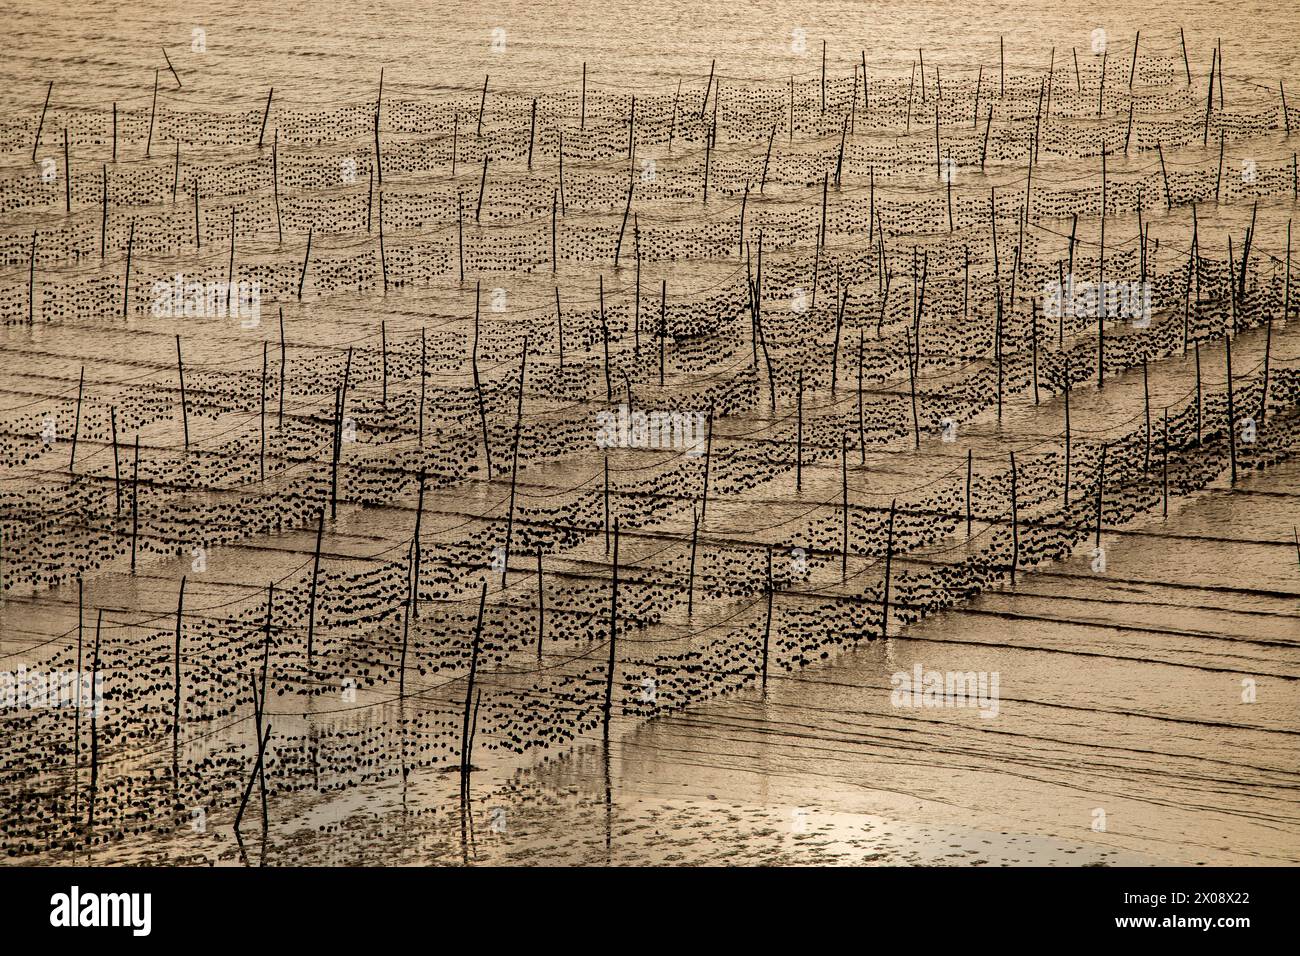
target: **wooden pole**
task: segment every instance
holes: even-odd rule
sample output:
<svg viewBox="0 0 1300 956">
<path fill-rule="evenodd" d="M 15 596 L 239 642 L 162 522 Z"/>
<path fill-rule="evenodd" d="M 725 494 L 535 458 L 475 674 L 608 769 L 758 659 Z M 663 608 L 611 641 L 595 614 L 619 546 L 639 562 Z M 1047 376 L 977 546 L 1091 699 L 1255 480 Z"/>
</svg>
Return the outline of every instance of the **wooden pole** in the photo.
<svg viewBox="0 0 1300 956">
<path fill-rule="evenodd" d="M 132 574 L 135 572 L 138 534 L 139 502 L 139 435 L 138 430 L 135 437 L 135 446 L 132 485 L 132 525 L 130 569 Z"/>
<path fill-rule="evenodd" d="M 1157 145 L 1158 154 L 1160 161 L 1162 176 L 1168 211 L 1172 211 L 1172 202 L 1166 168 L 1163 156 L 1162 145 L 1158 140 Z"/>
<path fill-rule="evenodd" d="M 1208 132 L 1211 114 L 1213 107 L 1213 97 L 1215 70 L 1217 58 L 1217 46 L 1212 52 L 1212 60 L 1210 74 L 1203 134 L 1203 145 L 1208 144 Z"/>
<path fill-rule="evenodd" d="M 893 539 L 896 510 L 896 498 L 891 503 L 887 533 L 885 564 L 882 595 L 882 610 L 881 639 L 888 639 L 888 627 L 890 596 L 890 586 L 892 570 L 893 550 Z"/>
<path fill-rule="evenodd" d="M 847 580 L 847 559 L 849 528 L 849 511 L 847 473 L 847 436 L 841 435 L 842 506 L 842 533 L 841 566 L 842 580 Z"/>
<path fill-rule="evenodd" d="M 1163 508 L 1162 515 L 1167 518 L 1168 512 L 1168 452 L 1169 448 L 1168 425 L 1168 408 L 1166 407 L 1163 413 L 1162 467 L 1162 490 Z"/>
<path fill-rule="evenodd" d="M 701 106 L 699 117 L 701 121 L 703 121 L 712 85 L 716 64 L 716 59 L 711 62 L 710 72 Z"/>
<path fill-rule="evenodd" d="M 537 101 L 535 97 L 532 100 L 529 141 L 527 157 L 527 169 L 532 170 L 532 160 L 536 121 Z"/>
<path fill-rule="evenodd" d="M 609 342 L 609 330 L 605 312 L 603 288 L 603 274 L 598 277 L 599 293 L 599 308 L 601 324 L 604 359 L 604 377 L 606 388 L 606 402 L 612 402 L 612 389 L 610 371 Z"/>
<path fill-rule="evenodd" d="M 409 596 L 409 605 L 412 616 L 418 619 L 419 615 L 421 571 L 422 555 L 422 516 L 426 482 L 426 474 L 422 468 L 418 476 L 417 509 L 416 521 L 413 533 L 411 563 L 411 580 Z"/>
<path fill-rule="evenodd" d="M 1065 361 L 1065 382 L 1063 391 L 1065 424 L 1065 455 L 1063 488 L 1064 510 L 1068 512 L 1070 492 L 1071 438 L 1070 415 L 1070 395 L 1072 387 L 1068 355 Z"/>
<path fill-rule="evenodd" d="M 387 410 L 388 376 L 388 359 L 386 343 L 386 322 L 381 319 L 381 354 L 382 358 L 381 365 L 381 406 Z"/>
<path fill-rule="evenodd" d="M 1038 341 L 1037 328 L 1038 302 L 1035 298 L 1031 304 L 1031 343 L 1032 381 L 1035 406 L 1039 405 L 1038 352 Z"/>
<path fill-rule="evenodd" d="M 1017 473 L 1014 450 L 1010 454 L 1011 505 L 1012 519 L 1011 523 L 1012 537 L 1012 555 L 1010 567 L 1010 585 L 1015 588 L 1015 580 L 1019 554 L 1018 527 L 1017 482 Z"/>
<path fill-rule="evenodd" d="M 264 114 L 259 133 L 258 147 L 259 151 L 263 147 L 264 133 L 269 116 L 269 112 L 272 100 L 273 92 L 273 86 L 268 90 L 268 98 L 264 110 Z"/>
<path fill-rule="evenodd" d="M 846 286 L 837 304 L 835 337 L 832 352 L 832 365 L 831 392 L 833 398 L 836 392 L 838 365 L 838 355 L 840 348 L 844 311 L 846 307 L 849 290 Z"/>
<path fill-rule="evenodd" d="M 702 203 L 707 206 L 708 181 L 711 157 L 712 140 L 712 136 L 706 136 L 705 146 L 706 146 L 703 175 Z"/>
<path fill-rule="evenodd" d="M 74 714 L 74 752 L 72 797 L 73 801 L 72 817 L 76 821 L 78 814 L 78 808 L 80 773 L 80 726 L 82 703 L 82 678 L 84 623 L 84 608 L 83 577 L 79 574 L 77 579 L 78 587 L 78 611 L 76 671 L 77 678 Z M 0 582 L 0 595 L 2 595 L 2 582 Z"/>
<path fill-rule="evenodd" d="M 859 344 L 857 362 L 857 387 L 856 392 L 858 419 L 858 431 L 860 454 L 860 464 L 865 466 L 865 426 L 863 396 L 864 351 L 865 329 L 860 327 Z"/>
<path fill-rule="evenodd" d="M 277 425 L 282 428 L 287 361 L 287 352 L 284 328 L 283 310 L 281 305 L 279 313 L 280 352 L 278 402 Z"/>
<path fill-rule="evenodd" d="M 564 342 L 563 319 L 558 284 L 555 288 L 555 293 L 557 320 L 557 333 L 559 357 L 559 365 L 561 380 L 563 380 L 564 362 Z"/>
<path fill-rule="evenodd" d="M 470 739 L 470 718 L 481 637 L 483 625 L 487 585 L 484 580 L 481 591 L 479 611 L 471 651 L 471 658 L 464 709 L 460 753 L 460 771 L 463 777 L 471 770 L 469 743 Z"/>
<path fill-rule="evenodd" d="M 1235 486 L 1237 475 L 1236 431 L 1231 349 L 1231 336 L 1224 336 L 1225 352 L 1225 361 L 1227 372 L 1228 436 L 1230 456 L 1230 483 Z"/>
<path fill-rule="evenodd" d="M 972 499 L 971 495 L 972 489 L 973 465 L 973 450 L 968 448 L 965 494 L 967 537 L 969 541 L 972 535 Z"/>
<path fill-rule="evenodd" d="M 297 299 L 301 302 L 302 293 L 309 262 L 312 237 L 314 230 L 314 223 L 309 226 L 309 232 L 306 245 L 306 250 L 297 291 Z"/>
<path fill-rule="evenodd" d="M 226 294 L 226 298 L 227 312 L 230 312 L 230 308 L 233 285 L 233 267 L 235 252 L 235 240 L 236 232 L 235 209 L 232 205 L 231 212 L 231 244 L 229 260 L 228 279 Z"/>
<path fill-rule="evenodd" d="M 171 62 L 168 54 L 164 47 L 161 47 L 166 62 L 177 84 L 178 88 L 184 88 L 175 69 Z"/>
<path fill-rule="evenodd" d="M 708 418 L 708 426 L 706 444 L 706 457 L 700 518 L 703 522 L 707 509 L 709 490 L 709 483 L 711 468 L 711 452 L 713 436 L 713 427 L 715 412 L 715 405 L 711 403 Z"/>
<path fill-rule="evenodd" d="M 69 474 L 73 474 L 73 469 L 79 432 L 79 426 L 81 415 L 84 385 L 84 364 L 82 364 L 79 376 L 78 394 L 74 424 L 74 432 L 72 440 L 71 451 L 69 463 Z"/>
<path fill-rule="evenodd" d="M 1194 344 L 1196 388 L 1196 446 L 1200 447 L 1202 440 L 1202 403 L 1201 380 L 1201 366 L 1199 354 L 1199 339 Z"/>
<path fill-rule="evenodd" d="M 156 111 L 156 103 L 159 71 L 155 69 L 155 80 L 153 92 L 153 99 L 151 109 L 150 122 L 146 150 L 146 159 L 149 158 Z"/>
<path fill-rule="evenodd" d="M 174 790 L 179 788 L 179 763 L 178 759 L 181 686 L 181 650 L 183 605 L 186 579 L 183 575 L 180 585 L 176 615 L 174 659 L 172 740 L 172 778 Z"/>
<path fill-rule="evenodd" d="M 31 247 L 29 259 L 29 325 L 34 322 L 34 277 L 36 257 L 36 247 L 37 231 L 33 230 Z"/>
<path fill-rule="evenodd" d="M 481 210 L 485 188 L 488 165 L 488 157 L 485 152 L 483 163 L 483 167 L 481 177 L 480 189 L 476 206 L 475 219 L 476 223 L 480 222 Z"/>
<path fill-rule="evenodd" d="M 538 631 L 537 658 L 540 663 L 542 657 L 544 634 L 544 584 L 542 550 L 539 545 L 536 554 L 537 558 L 538 586 L 537 606 L 538 614 Z"/>
<path fill-rule="evenodd" d="M 614 527 L 614 546 L 612 568 L 612 593 L 610 611 L 610 635 L 603 712 L 603 738 L 608 744 L 614 674 L 616 663 L 618 579 L 618 560 L 619 522 L 615 518 Z"/>
<path fill-rule="evenodd" d="M 52 80 L 48 83 L 46 95 L 34 141 L 32 156 L 32 163 L 36 162 L 41 133 L 43 129 L 43 125 L 52 91 L 53 82 Z M 114 106 L 114 115 L 116 115 L 115 110 L 115 103 Z"/>
<path fill-rule="evenodd" d="M 384 294 L 386 295 L 388 291 L 388 277 L 386 265 L 386 255 L 384 239 L 383 220 L 383 192 L 381 188 L 378 194 L 378 202 L 379 248 L 381 256 L 381 263 L 383 287 Z"/>
<path fill-rule="evenodd" d="M 263 346 L 263 360 L 260 381 L 260 443 L 259 466 L 259 481 L 265 481 L 266 428 L 266 388 L 268 356 L 268 343 L 264 339 Z"/>
<path fill-rule="evenodd" d="M 70 214 L 71 210 L 71 169 L 69 157 L 69 150 L 67 129 L 65 125 L 63 132 L 64 172 L 65 194 L 65 211 Z"/>
<path fill-rule="evenodd" d="M 692 502 L 692 528 L 691 551 L 688 575 L 688 619 L 693 617 L 693 591 L 699 528 L 701 517 L 696 511 L 694 504 Z"/>
<path fill-rule="evenodd" d="M 341 387 L 336 387 L 332 441 L 331 474 L 330 503 L 331 519 L 335 519 L 337 515 L 337 480 L 339 460 L 341 449 L 342 417 Z"/>
<path fill-rule="evenodd" d="M 115 514 L 120 514 L 122 496 L 116 420 L 116 406 L 112 406 L 110 412 L 112 450 L 113 454 L 115 501 Z"/>
<path fill-rule="evenodd" d="M 800 368 L 798 374 L 797 401 L 797 445 L 796 468 L 796 488 L 797 492 L 801 491 L 802 483 L 802 447 L 803 425 L 803 369 Z"/>
<path fill-rule="evenodd" d="M 614 258 L 614 265 L 617 270 L 621 249 L 621 245 L 625 232 L 627 221 L 629 214 L 636 180 L 634 175 L 629 177 L 629 184 L 624 214 L 618 236 Z"/>
<path fill-rule="evenodd" d="M 482 124 L 489 78 L 489 77 L 486 73 L 482 91 L 480 106 L 477 123 L 476 134 L 476 138 L 481 138 L 482 134 Z"/>
<path fill-rule="evenodd" d="M 526 362 L 528 347 L 528 339 L 525 335 L 521 356 L 521 364 L 519 388 L 517 403 L 517 413 L 513 446 L 511 484 L 509 503 L 507 533 L 502 573 L 502 587 L 505 588 L 512 539 L 520 439 L 522 419 L 522 411 L 526 373 Z"/>
<path fill-rule="evenodd" d="M 94 698 L 95 690 L 98 683 L 100 660 L 100 634 L 102 626 L 103 610 L 101 607 L 97 615 L 94 649 L 92 659 L 91 687 L 92 691 L 91 722 L 91 761 L 87 827 L 87 834 L 93 833 L 98 781 L 98 721 L 100 702 Z"/>
<path fill-rule="evenodd" d="M 129 313 L 130 270 L 133 247 L 133 241 L 135 221 L 132 219 L 130 225 L 129 232 L 124 285 L 123 317 L 126 318 Z"/>
<path fill-rule="evenodd" d="M 474 332 L 472 350 L 472 364 L 473 380 L 478 400 L 483 441 L 487 480 L 492 480 L 492 467 L 491 452 L 483 393 L 477 361 L 477 353 L 479 337 L 480 303 L 480 295 L 481 279 L 476 282 Z"/>
<path fill-rule="evenodd" d="M 1108 445 L 1103 443 L 1100 456 L 1098 477 L 1097 494 L 1095 547 L 1100 548 L 1103 519 L 1105 464 Z"/>
<path fill-rule="evenodd" d="M 762 652 L 762 660 L 761 681 L 764 692 L 766 691 L 768 670 L 769 644 L 772 615 L 773 594 L 774 588 L 772 572 L 772 549 L 769 544 L 766 549 L 766 612 Z"/>
<path fill-rule="evenodd" d="M 1097 113 L 1098 118 L 1101 118 L 1104 101 L 1104 83 L 1106 75 L 1106 66 L 1108 51 L 1103 50 L 1102 56 L 1103 56 L 1099 81 L 1099 91 Z"/>
<path fill-rule="evenodd" d="M 313 643 L 320 564 L 321 550 L 325 517 L 325 510 L 323 506 L 320 511 L 318 529 L 314 554 L 312 575 L 310 585 L 306 651 L 307 655 L 308 668 L 312 667 L 313 655 Z"/>
<path fill-rule="evenodd" d="M 424 422 L 424 414 L 427 378 L 426 328 L 421 326 L 420 388 L 419 403 L 417 417 L 417 444 L 423 448 Z"/>
<path fill-rule="evenodd" d="M 920 356 L 914 359 L 912 355 L 911 341 L 909 336 L 909 344 L 908 366 L 914 439 L 914 448 L 919 451 L 919 424 L 917 406 L 916 384 L 915 380 L 916 374 L 916 363 Z"/>
<path fill-rule="evenodd" d="M 384 73 L 385 68 L 381 67 L 373 127 L 375 150 L 375 165 L 374 170 L 379 188 L 382 189 L 382 154 L 380 140 L 380 128 L 382 108 L 382 96 Z"/>
<path fill-rule="evenodd" d="M 1150 400 L 1147 358 L 1144 354 L 1142 361 L 1143 374 L 1144 404 L 1145 437 L 1144 446 L 1144 473 L 1149 472 L 1150 464 L 1151 429 Z"/>
</svg>

